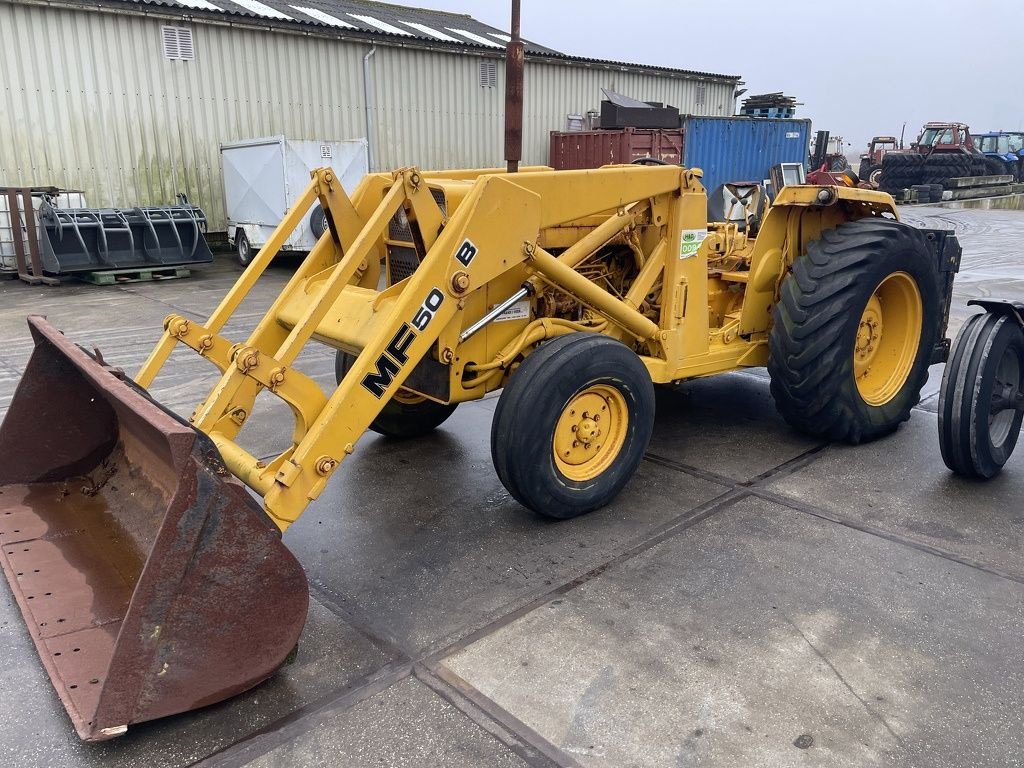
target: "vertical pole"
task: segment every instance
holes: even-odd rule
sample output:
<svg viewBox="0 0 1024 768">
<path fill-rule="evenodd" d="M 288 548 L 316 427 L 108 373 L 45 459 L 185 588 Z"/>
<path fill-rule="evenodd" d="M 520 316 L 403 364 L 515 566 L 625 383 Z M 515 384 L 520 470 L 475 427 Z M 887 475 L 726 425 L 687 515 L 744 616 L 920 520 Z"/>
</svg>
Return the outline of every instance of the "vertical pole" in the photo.
<svg viewBox="0 0 1024 768">
<path fill-rule="evenodd" d="M 524 48 L 521 38 L 520 12 L 521 0 L 512 0 L 512 12 L 511 39 L 506 48 L 506 88 L 505 111 L 505 151 L 508 173 L 517 173 L 522 154 L 523 106 Z"/>
</svg>

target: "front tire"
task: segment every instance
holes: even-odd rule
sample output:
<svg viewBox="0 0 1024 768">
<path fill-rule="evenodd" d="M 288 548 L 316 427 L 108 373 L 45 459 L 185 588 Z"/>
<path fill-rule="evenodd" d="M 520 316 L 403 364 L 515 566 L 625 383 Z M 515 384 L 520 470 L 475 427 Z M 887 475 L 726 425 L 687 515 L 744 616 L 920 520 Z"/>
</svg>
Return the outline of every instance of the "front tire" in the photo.
<svg viewBox="0 0 1024 768">
<path fill-rule="evenodd" d="M 998 474 L 1014 450 L 1024 418 L 1024 403 L 1017 402 L 1024 389 L 1024 333 L 1015 320 L 1004 315 L 987 313 L 971 316 L 958 334 L 944 372 L 940 391 L 938 421 L 941 454 L 947 467 L 963 476 L 988 479 Z"/>
<path fill-rule="evenodd" d="M 503 485 L 518 502 L 537 513 L 557 519 L 572 518 L 605 506 L 618 494 L 634 474 L 649 443 L 653 429 L 655 407 L 653 383 L 645 367 L 635 353 L 614 339 L 596 333 L 571 333 L 544 344 L 527 357 L 508 382 L 498 402 L 492 424 L 491 442 L 492 462 Z"/>
<path fill-rule="evenodd" d="M 768 368 L 771 376 L 771 390 L 780 414 L 795 428 L 812 436 L 858 444 L 892 433 L 918 403 L 941 322 L 939 294 L 932 255 L 922 232 L 898 222 L 881 219 L 862 219 L 825 232 L 820 240 L 810 243 L 805 254 L 799 256 L 782 284 L 780 299 L 774 308 Z"/>
<path fill-rule="evenodd" d="M 371 430 L 387 437 L 405 439 L 423 436 L 433 431 L 451 416 L 458 404 L 441 404 L 404 389 L 399 389 L 370 424 Z M 337 351 L 335 364 L 336 380 L 339 384 L 357 359 L 352 355 L 343 351 Z"/>
</svg>

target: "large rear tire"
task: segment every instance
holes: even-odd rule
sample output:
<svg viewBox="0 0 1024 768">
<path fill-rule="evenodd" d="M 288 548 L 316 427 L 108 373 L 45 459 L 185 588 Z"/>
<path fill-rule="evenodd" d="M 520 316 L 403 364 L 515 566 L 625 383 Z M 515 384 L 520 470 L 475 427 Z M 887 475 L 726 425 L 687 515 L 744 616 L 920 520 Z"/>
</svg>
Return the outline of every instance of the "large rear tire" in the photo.
<svg viewBox="0 0 1024 768">
<path fill-rule="evenodd" d="M 399 389 L 389 402 L 385 404 L 379 415 L 370 423 L 370 429 L 384 436 L 396 438 L 412 438 L 426 435 L 434 430 L 450 417 L 457 407 L 457 403 L 451 404 L 441 404 L 404 389 Z M 339 384 L 355 361 L 355 357 L 343 351 L 338 351 L 335 360 L 336 379 Z"/>
<path fill-rule="evenodd" d="M 635 353 L 613 338 L 593 333 L 572 333 L 546 343 L 529 355 L 510 379 L 499 400 L 492 423 L 491 442 L 492 461 L 500 480 L 515 499 L 534 512 L 553 518 L 569 519 L 605 506 L 620 492 L 636 471 L 651 438 L 655 413 L 654 389 L 649 373 Z"/>
<path fill-rule="evenodd" d="M 941 453 L 946 466 L 961 476 L 990 478 L 998 474 L 1014 450 L 1024 418 L 1024 403 L 1017 402 L 1024 389 L 1024 334 L 1015 320 L 1004 315 L 987 313 L 971 316 L 958 334 L 943 375 L 939 401 L 938 423 Z"/>
<path fill-rule="evenodd" d="M 771 376 L 771 390 L 780 414 L 795 428 L 810 435 L 857 444 L 892 433 L 918 403 L 941 322 L 936 266 L 923 234 L 910 226 L 884 219 L 862 219 L 824 232 L 821 239 L 811 243 L 782 283 L 781 296 L 773 311 L 768 369 Z"/>
</svg>

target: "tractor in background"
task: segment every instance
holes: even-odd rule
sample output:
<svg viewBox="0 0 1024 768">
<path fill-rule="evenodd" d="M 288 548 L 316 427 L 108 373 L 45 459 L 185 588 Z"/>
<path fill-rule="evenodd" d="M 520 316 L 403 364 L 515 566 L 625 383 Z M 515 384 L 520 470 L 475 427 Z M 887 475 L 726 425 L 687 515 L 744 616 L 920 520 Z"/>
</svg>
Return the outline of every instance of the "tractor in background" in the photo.
<svg viewBox="0 0 1024 768">
<path fill-rule="evenodd" d="M 1017 182 L 1024 178 L 1024 132 L 991 132 L 982 134 L 974 134 L 972 138 L 975 145 L 982 154 L 989 160 L 1002 165 L 1002 174 L 1011 174 Z"/>
<path fill-rule="evenodd" d="M 874 136 L 869 143 L 867 153 L 861 155 L 858 174 L 860 179 L 877 185 L 881 177 L 883 159 L 887 153 L 904 149 L 902 141 L 893 136 Z"/>
</svg>

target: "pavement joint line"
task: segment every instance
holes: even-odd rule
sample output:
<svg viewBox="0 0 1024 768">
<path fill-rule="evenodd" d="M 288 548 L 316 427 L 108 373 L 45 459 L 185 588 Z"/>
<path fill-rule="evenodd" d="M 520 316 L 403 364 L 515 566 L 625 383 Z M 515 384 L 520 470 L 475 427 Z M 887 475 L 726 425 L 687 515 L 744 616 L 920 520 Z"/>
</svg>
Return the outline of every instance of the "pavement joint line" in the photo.
<svg viewBox="0 0 1024 768">
<path fill-rule="evenodd" d="M 428 649 L 417 661 L 431 667 L 485 637 L 494 633 L 549 602 L 553 598 L 567 593 L 601 575 L 611 568 L 637 556 L 690 527 L 733 505 L 750 494 L 746 489 L 734 488 L 728 490 L 656 528 L 633 543 L 624 550 L 600 563 L 584 573 L 558 585 L 546 589 L 541 593 L 454 641 L 433 650 Z"/>
<path fill-rule="evenodd" d="M 868 703 L 853 687 L 821 650 L 811 641 L 800 627 L 787 615 L 785 619 L 807 644 L 843 685 L 858 701 L 869 715 L 883 726 L 895 740 L 900 747 L 906 746 L 903 740 L 893 729 L 886 719 L 872 708 Z"/>
<path fill-rule="evenodd" d="M 612 567 L 636 556 L 750 495 L 746 489 L 732 488 L 665 523 L 633 545 L 583 574 L 544 592 L 438 650 L 411 654 L 401 643 L 388 639 L 387 634 L 369 626 L 338 602 L 339 594 L 315 578 L 309 579 L 311 591 L 320 603 L 375 645 L 397 656 L 353 688 L 352 684 L 327 694 L 311 704 L 302 707 L 215 753 L 192 764 L 198 768 L 237 768 L 316 727 L 327 717 L 338 714 L 379 693 L 414 672 L 418 664 L 462 695 L 512 734 L 543 754 L 559 768 L 575 768 L 579 764 L 559 750 L 557 758 L 547 754 L 546 740 L 442 665 L 444 659 L 508 625 L 550 601 L 552 597 L 566 593 L 600 575 Z M 551 762 L 527 762 L 534 766 L 552 766 Z M 449 676 L 457 678 L 462 683 L 454 685 Z M 461 706 L 457 708 L 473 719 Z"/>
<path fill-rule="evenodd" d="M 433 670 L 422 664 L 415 664 L 413 670 L 413 675 L 436 694 L 461 712 L 474 723 L 499 741 L 532 768 L 577 768 L 577 762 L 544 737 L 450 670 L 437 664 Z"/>
<path fill-rule="evenodd" d="M 831 446 L 831 442 L 823 442 L 755 477 L 740 484 L 743 487 L 758 487 L 770 481 L 796 473 L 818 460 L 821 456 Z"/>
<path fill-rule="evenodd" d="M 910 537 L 894 533 L 878 527 L 856 521 L 834 513 L 828 512 L 780 493 L 761 488 L 750 488 L 750 493 L 763 499 L 802 513 L 867 534 L 928 554 L 1019 584 L 1024 584 L 1024 576 L 1005 571 L 980 561 L 963 556 Z"/>
<path fill-rule="evenodd" d="M 735 488 L 739 485 L 737 481 L 709 470 L 705 470 L 650 452 L 645 452 L 643 459 L 654 464 L 690 475 L 694 477 L 731 488 Z"/>
<path fill-rule="evenodd" d="M 408 661 L 388 663 L 357 681 L 335 690 L 271 723 L 259 730 L 208 756 L 190 764 L 190 768 L 239 768 L 310 731 L 335 716 L 382 692 L 412 675 L 412 663 Z"/>
<path fill-rule="evenodd" d="M 344 596 L 315 577 L 308 577 L 310 590 L 321 604 L 378 648 L 390 655 L 396 660 L 411 662 L 417 658 L 417 653 L 392 636 L 387 630 L 366 617 L 343 606 Z"/>
</svg>

